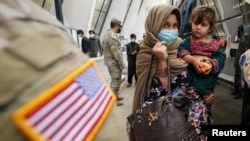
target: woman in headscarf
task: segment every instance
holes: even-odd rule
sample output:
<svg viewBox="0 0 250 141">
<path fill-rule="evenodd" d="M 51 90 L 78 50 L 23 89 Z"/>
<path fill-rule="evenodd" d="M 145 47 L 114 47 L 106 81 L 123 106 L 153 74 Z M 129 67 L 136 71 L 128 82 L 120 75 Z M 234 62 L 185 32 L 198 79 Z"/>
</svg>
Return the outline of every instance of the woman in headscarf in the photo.
<svg viewBox="0 0 250 141">
<path fill-rule="evenodd" d="M 161 4 L 155 6 L 150 10 L 146 19 L 145 25 L 146 35 L 140 48 L 140 50 L 137 56 L 136 68 L 136 72 L 138 76 L 138 79 L 135 91 L 133 106 L 133 112 L 135 112 L 136 108 L 139 98 L 139 93 L 142 91 L 146 73 L 150 58 L 153 52 L 154 55 L 152 69 L 150 73 L 149 82 L 149 87 L 147 88 L 152 88 L 151 82 L 155 79 L 159 79 L 162 84 L 161 88 L 167 88 L 168 85 L 166 80 L 168 80 L 167 72 L 163 74 L 167 67 L 167 58 L 170 58 L 171 78 L 176 77 L 180 73 L 187 67 L 187 63 L 183 60 L 181 58 L 177 58 L 177 53 L 178 47 L 182 40 L 182 39 L 178 37 L 178 31 L 181 26 L 181 18 L 180 11 L 176 8 L 172 6 L 165 4 Z M 164 93 L 166 91 L 161 91 Z"/>
<path fill-rule="evenodd" d="M 186 78 L 186 68 L 188 64 L 183 60 L 181 58 L 177 58 L 177 53 L 179 45 L 182 41 L 182 39 L 178 37 L 178 32 L 181 26 L 181 15 L 179 10 L 175 7 L 165 4 L 159 4 L 151 8 L 146 19 L 145 24 L 146 35 L 140 48 L 140 50 L 137 56 L 136 71 L 138 78 L 134 96 L 133 107 L 132 111 L 134 114 L 137 109 L 140 99 L 139 95 L 142 91 L 149 62 L 151 55 L 154 54 L 153 62 L 152 67 L 149 78 L 148 87 L 148 92 L 144 100 L 147 101 L 153 101 L 167 95 L 168 81 L 169 76 L 171 80 L 171 86 L 173 94 L 194 96 L 198 97 L 193 91 L 189 91 L 189 89 L 193 90 Z M 199 125 L 194 125 L 199 134 L 201 138 L 204 138 L 203 132 Z M 170 76 L 167 75 L 167 67 L 169 67 L 167 63 L 167 59 L 169 59 L 170 65 Z M 204 116 L 209 117 L 208 113 L 204 112 L 198 113 L 200 116 Z M 130 141 L 134 141 L 133 130 L 130 133 Z M 200 106 L 204 108 L 200 110 L 207 110 L 205 104 Z M 189 105 L 189 111 L 192 110 L 192 105 Z M 196 117 L 198 121 L 200 117 Z M 193 102 L 189 102 L 189 103 L 196 104 Z M 202 101 L 202 99 L 198 99 Z M 191 123 L 193 122 L 189 120 Z"/>
</svg>

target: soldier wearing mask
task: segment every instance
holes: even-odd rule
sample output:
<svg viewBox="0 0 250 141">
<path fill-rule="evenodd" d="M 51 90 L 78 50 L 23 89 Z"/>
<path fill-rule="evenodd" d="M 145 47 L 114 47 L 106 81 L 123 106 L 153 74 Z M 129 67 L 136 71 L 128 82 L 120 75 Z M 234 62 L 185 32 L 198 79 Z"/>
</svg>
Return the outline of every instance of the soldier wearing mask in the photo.
<svg viewBox="0 0 250 141">
<path fill-rule="evenodd" d="M 103 38 L 102 44 L 103 46 L 104 64 L 107 66 L 109 73 L 111 77 L 111 81 L 110 85 L 117 97 L 117 105 L 122 107 L 123 103 L 119 101 L 123 100 L 123 98 L 117 95 L 119 95 L 119 91 L 122 81 L 122 71 L 124 68 L 125 67 L 122 55 L 121 48 L 121 44 L 118 35 L 121 31 L 121 21 L 115 18 L 111 19 L 110 28 L 108 31 L 107 30 Z"/>
<path fill-rule="evenodd" d="M 136 58 L 137 54 L 139 51 L 139 45 L 136 41 L 136 36 L 133 32 L 130 36 L 130 38 L 131 42 L 126 45 L 127 50 L 127 54 L 128 68 L 128 72 L 127 87 L 131 87 L 132 83 L 133 76 L 135 79 L 135 85 L 137 81 L 136 68 Z"/>
</svg>

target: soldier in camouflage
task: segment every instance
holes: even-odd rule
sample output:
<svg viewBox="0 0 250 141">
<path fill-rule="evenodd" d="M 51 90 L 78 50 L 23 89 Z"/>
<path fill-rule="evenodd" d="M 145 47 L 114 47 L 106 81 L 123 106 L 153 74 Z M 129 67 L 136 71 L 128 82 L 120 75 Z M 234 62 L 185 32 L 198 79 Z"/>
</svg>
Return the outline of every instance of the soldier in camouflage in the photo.
<svg viewBox="0 0 250 141">
<path fill-rule="evenodd" d="M 14 123 L 12 116 L 20 107 L 29 102 L 43 92 L 47 90 L 52 86 L 56 84 L 66 76 L 73 72 L 87 62 L 89 59 L 87 55 L 82 53 L 78 46 L 70 35 L 65 27 L 61 23 L 40 7 L 31 1 L 27 0 L 0 0 L 0 68 L 0 119 L 0 141 L 26 141 L 30 139 L 21 132 Z M 94 141 L 101 141 L 106 140 L 110 141 L 123 139 L 128 140 L 124 124 L 122 118 L 116 105 L 114 105 L 108 115 L 104 123 L 99 127 L 98 132 L 95 136 Z"/>
<path fill-rule="evenodd" d="M 118 33 L 120 33 L 121 29 L 121 21 L 120 21 L 117 19 L 113 18 L 111 21 L 110 26 L 111 27 L 105 34 L 102 42 L 103 48 L 104 62 L 108 69 L 109 73 L 111 77 L 111 83 L 110 85 L 113 91 L 117 96 L 117 105 L 122 107 L 123 103 L 118 101 L 124 100 L 123 99 L 123 98 L 118 96 L 118 93 L 122 82 L 121 77 L 122 79 L 122 71 L 124 68 L 124 63 L 121 52 L 120 46 L 121 46 L 117 32 Z"/>
</svg>

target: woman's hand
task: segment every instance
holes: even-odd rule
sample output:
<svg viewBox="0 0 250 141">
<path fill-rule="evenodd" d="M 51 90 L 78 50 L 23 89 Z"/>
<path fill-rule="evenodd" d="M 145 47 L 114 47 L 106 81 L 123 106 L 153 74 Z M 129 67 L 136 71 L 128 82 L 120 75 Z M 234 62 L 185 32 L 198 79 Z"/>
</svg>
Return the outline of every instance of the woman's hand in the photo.
<svg viewBox="0 0 250 141">
<path fill-rule="evenodd" d="M 201 73 L 200 62 L 201 62 L 200 58 L 195 58 L 195 56 L 192 62 L 192 63 L 196 70 L 199 75 Z"/>
<path fill-rule="evenodd" d="M 153 48 L 152 50 L 154 55 L 156 56 L 159 62 L 163 61 L 166 62 L 167 56 L 168 58 L 167 49 L 166 42 L 157 42 Z"/>
<path fill-rule="evenodd" d="M 167 51 L 167 47 L 166 42 L 157 42 L 153 48 L 152 51 L 154 55 L 158 60 L 158 63 L 156 67 L 156 76 L 157 74 L 162 84 L 163 89 L 168 87 L 168 79 L 166 78 L 168 78 L 167 74 L 168 76 L 167 67 L 168 67 L 167 64 L 167 60 L 168 56 Z"/>
</svg>

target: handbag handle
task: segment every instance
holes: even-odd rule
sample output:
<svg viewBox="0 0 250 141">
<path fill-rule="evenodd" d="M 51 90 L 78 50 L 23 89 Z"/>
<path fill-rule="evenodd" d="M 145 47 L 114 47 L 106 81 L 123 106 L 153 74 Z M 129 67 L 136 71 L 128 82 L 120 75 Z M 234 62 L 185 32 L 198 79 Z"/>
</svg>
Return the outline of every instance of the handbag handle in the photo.
<svg viewBox="0 0 250 141">
<path fill-rule="evenodd" d="M 149 78 L 151 69 L 152 69 L 153 59 L 154 55 L 152 54 L 150 58 L 148 68 L 147 66 L 146 78 L 143 85 L 143 89 L 139 96 L 139 102 L 137 104 L 137 109 L 142 107 L 143 106 L 143 102 L 146 94 L 147 92 Z"/>
<path fill-rule="evenodd" d="M 143 85 L 143 89 L 139 96 L 140 98 L 138 103 L 137 104 L 137 109 L 143 107 L 144 98 L 145 98 L 148 88 L 148 85 L 150 73 L 152 68 L 153 60 L 154 55 L 152 54 L 150 58 L 149 64 L 147 68 L 146 77 L 146 78 Z M 168 64 L 167 68 L 168 72 L 167 70 L 168 76 L 168 90 L 167 95 L 168 99 L 170 97 L 171 99 L 172 94 L 171 96 L 172 91 L 171 93 L 171 87 L 170 72 L 170 65 L 169 61 L 170 62 L 168 58 L 167 60 L 167 66 Z"/>
<path fill-rule="evenodd" d="M 169 59 L 170 61 L 169 57 L 167 60 L 167 64 L 168 78 L 168 88 L 167 97 L 172 97 L 171 93 L 172 94 L 171 84 L 171 80 L 170 67 L 170 63 Z"/>
</svg>

